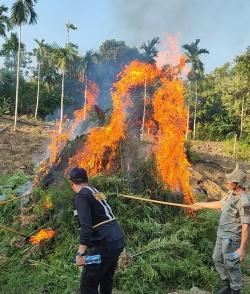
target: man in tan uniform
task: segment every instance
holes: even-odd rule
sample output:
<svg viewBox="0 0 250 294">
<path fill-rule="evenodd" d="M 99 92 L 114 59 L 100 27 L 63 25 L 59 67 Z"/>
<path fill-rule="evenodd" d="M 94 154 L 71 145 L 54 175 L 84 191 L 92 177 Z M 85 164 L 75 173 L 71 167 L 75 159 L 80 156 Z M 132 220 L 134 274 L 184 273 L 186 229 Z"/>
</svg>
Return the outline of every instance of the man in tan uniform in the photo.
<svg viewBox="0 0 250 294">
<path fill-rule="evenodd" d="M 226 176 L 228 180 L 228 187 L 230 191 L 228 195 L 220 201 L 208 202 L 199 202 L 194 204 L 195 209 L 211 208 L 212 209 L 221 209 L 222 211 L 218 227 L 216 244 L 214 249 L 213 260 L 216 268 L 224 284 L 224 287 L 218 291 L 218 294 L 227 294 L 232 293 L 236 294 L 241 293 L 242 285 L 242 278 L 240 266 L 240 261 L 244 260 L 246 255 L 248 239 L 248 232 L 250 224 L 250 196 L 245 192 L 248 186 L 247 179 L 247 175 L 237 167 L 231 174 L 227 174 Z"/>
</svg>

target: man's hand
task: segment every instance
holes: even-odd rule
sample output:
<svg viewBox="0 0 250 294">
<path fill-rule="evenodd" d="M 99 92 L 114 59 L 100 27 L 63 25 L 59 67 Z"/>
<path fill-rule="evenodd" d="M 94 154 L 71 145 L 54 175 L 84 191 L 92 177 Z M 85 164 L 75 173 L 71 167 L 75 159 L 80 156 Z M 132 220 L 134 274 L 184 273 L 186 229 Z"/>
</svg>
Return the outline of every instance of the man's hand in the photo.
<svg viewBox="0 0 250 294">
<path fill-rule="evenodd" d="M 244 261 L 244 260 L 246 256 L 246 250 L 240 247 L 237 251 L 236 249 L 236 251 L 239 256 L 240 261 Z"/>
<path fill-rule="evenodd" d="M 86 265 L 85 264 L 85 259 L 83 255 L 83 257 L 78 255 L 76 257 L 76 265 L 81 267 L 82 266 Z"/>
</svg>

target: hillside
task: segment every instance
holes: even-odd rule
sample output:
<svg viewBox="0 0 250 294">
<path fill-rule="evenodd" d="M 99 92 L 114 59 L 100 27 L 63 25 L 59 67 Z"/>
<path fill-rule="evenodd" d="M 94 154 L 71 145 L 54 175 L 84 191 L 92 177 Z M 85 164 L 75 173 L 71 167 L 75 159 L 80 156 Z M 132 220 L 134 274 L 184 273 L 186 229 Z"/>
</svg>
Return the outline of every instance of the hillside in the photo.
<svg viewBox="0 0 250 294">
<path fill-rule="evenodd" d="M 106 177 L 100 176 L 92 179 L 92 184 L 106 193 L 127 236 L 127 252 L 123 257 L 115 280 L 116 294 L 139 294 L 174 293 L 183 294 L 189 293 L 198 294 L 211 293 L 212 289 L 218 285 L 218 276 L 212 269 L 211 257 L 215 236 L 218 213 L 201 212 L 195 221 L 184 215 L 182 210 L 125 201 L 116 197 L 117 190 L 124 193 L 130 193 L 124 179 L 119 176 Z M 52 187 L 47 191 L 36 189 L 29 203 L 22 207 L 21 211 L 18 203 L 0 207 L 0 222 L 28 235 L 45 225 L 49 228 L 53 228 L 57 233 L 56 237 L 41 245 L 35 246 L 28 244 L 28 240 L 4 231 L 0 232 L 1 238 L 0 261 L 2 265 L 0 272 L 0 292 L 17 294 L 21 291 L 26 294 L 43 293 L 71 293 L 77 286 L 79 273 L 76 267 L 71 264 L 71 257 L 76 249 L 78 232 L 71 215 L 71 199 L 72 193 L 67 183 L 61 183 L 60 186 Z M 2 173 L 14 173 L 24 165 L 28 167 L 23 171 L 27 176 L 32 175 L 32 169 L 45 152 L 49 136 L 49 130 L 43 127 L 22 126 L 15 134 L 10 128 L 0 133 L 1 155 L 1 165 Z M 224 195 L 226 191 L 226 184 L 224 173 L 233 169 L 238 162 L 249 173 L 250 163 L 239 161 L 227 156 L 223 151 L 223 143 L 213 142 L 193 142 L 192 150 L 193 162 L 190 169 L 192 187 L 198 179 L 203 178 L 209 193 L 215 197 Z M 250 286 L 249 273 L 249 258 L 244 267 L 244 276 L 246 289 Z M 51 201 L 55 207 L 51 210 L 44 210 L 44 201 Z M 0 186 L 4 185 L 4 181 L 17 181 L 12 176 L 0 180 Z M 23 175 L 13 187 L 16 187 L 26 181 Z M 163 194 L 164 199 L 174 200 L 170 194 Z M 19 278 L 12 279 L 19 272 Z M 153 282 L 155 289 L 150 289 Z M 20 272 L 21 267 L 26 270 Z"/>
</svg>

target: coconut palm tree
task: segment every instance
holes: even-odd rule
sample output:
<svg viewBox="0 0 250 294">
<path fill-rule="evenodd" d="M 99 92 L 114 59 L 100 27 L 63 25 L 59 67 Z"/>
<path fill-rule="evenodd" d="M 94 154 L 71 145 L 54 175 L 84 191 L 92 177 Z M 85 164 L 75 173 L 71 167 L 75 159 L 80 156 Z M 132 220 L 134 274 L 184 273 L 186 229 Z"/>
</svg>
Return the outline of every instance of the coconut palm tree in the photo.
<svg viewBox="0 0 250 294">
<path fill-rule="evenodd" d="M 16 89 L 15 113 L 14 126 L 14 132 L 16 129 L 17 118 L 18 110 L 19 87 L 19 85 L 20 65 L 21 45 L 21 38 L 22 26 L 28 23 L 29 24 L 36 24 L 37 22 L 37 15 L 34 9 L 34 4 L 38 1 L 36 0 L 16 0 L 13 5 L 11 9 L 11 20 L 13 24 L 19 26 L 19 42 L 18 51 L 17 68 Z"/>
<path fill-rule="evenodd" d="M 77 51 L 75 46 L 72 45 L 74 44 L 69 43 L 67 44 L 66 44 L 65 48 L 59 47 L 56 45 L 54 45 L 53 52 L 53 59 L 56 66 L 62 74 L 61 96 L 61 98 L 60 117 L 59 130 L 59 134 L 61 134 L 62 128 L 63 117 L 64 105 L 64 92 L 65 74 L 70 64 L 74 59 L 77 55 Z"/>
<path fill-rule="evenodd" d="M 195 139 L 196 131 L 196 124 L 197 112 L 198 92 L 198 82 L 202 77 L 204 73 L 204 65 L 200 59 L 200 55 L 203 54 L 209 54 L 209 51 L 206 49 L 200 49 L 198 46 L 200 39 L 196 39 L 195 42 L 190 43 L 192 44 L 187 44 L 183 45 L 184 50 L 185 48 L 188 63 L 191 63 L 191 68 L 192 66 L 189 76 L 190 82 L 194 82 L 195 94 L 195 102 L 194 109 L 195 113 L 194 113 L 193 134 L 193 139 Z"/>
<path fill-rule="evenodd" d="M 158 48 L 157 50 L 156 46 L 159 45 L 159 37 L 156 37 L 146 43 L 143 43 L 140 48 L 141 49 L 145 52 L 143 52 L 143 56 L 145 60 L 145 61 L 152 64 L 155 63 L 155 59 L 158 53 Z"/>
<path fill-rule="evenodd" d="M 40 84 L 41 66 L 43 61 L 46 55 L 47 50 L 46 49 L 46 45 L 44 39 L 43 39 L 40 41 L 36 39 L 34 39 L 34 40 L 38 46 L 35 50 L 37 60 L 38 68 L 37 86 L 37 97 L 35 113 L 35 120 L 37 117 L 39 103 L 40 93 Z"/>
<path fill-rule="evenodd" d="M 69 44 L 70 40 L 70 30 L 77 30 L 77 28 L 74 24 L 67 22 L 69 23 L 65 23 L 67 24 L 65 25 L 67 30 L 67 34 L 68 38 L 67 39 Z"/>
<path fill-rule="evenodd" d="M 9 18 L 6 14 L 6 12 L 8 12 L 9 8 L 3 5 L 0 5 L 0 36 L 6 37 L 6 31 L 8 31 L 11 27 L 11 23 Z"/>
<path fill-rule="evenodd" d="M 3 43 L 2 48 L 0 52 L 0 56 L 6 57 L 5 58 L 5 66 L 9 68 L 9 69 L 13 71 L 16 69 L 17 63 L 17 59 L 18 51 L 19 41 L 18 37 L 16 33 L 11 33 L 10 37 L 5 39 L 7 40 Z M 23 43 L 21 43 L 20 48 L 21 46 L 21 51 L 24 51 L 25 47 Z"/>
</svg>

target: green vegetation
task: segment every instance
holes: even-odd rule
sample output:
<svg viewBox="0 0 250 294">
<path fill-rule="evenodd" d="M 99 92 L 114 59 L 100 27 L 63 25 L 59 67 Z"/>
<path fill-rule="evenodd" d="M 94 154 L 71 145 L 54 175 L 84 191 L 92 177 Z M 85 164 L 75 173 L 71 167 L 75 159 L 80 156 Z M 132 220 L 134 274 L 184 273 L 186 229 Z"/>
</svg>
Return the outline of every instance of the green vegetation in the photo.
<svg viewBox="0 0 250 294">
<path fill-rule="evenodd" d="M 218 277 L 212 267 L 211 254 L 216 233 L 217 213 L 203 212 L 194 220 L 184 215 L 182 210 L 170 210 L 164 207 L 123 200 L 116 196 L 117 191 L 127 193 L 128 187 L 124 178 L 116 176 L 108 177 L 101 175 L 91 179 L 92 184 L 106 193 L 118 219 L 125 231 L 127 244 L 125 253 L 132 258 L 128 264 L 121 267 L 115 277 L 115 288 L 132 293 L 164 293 L 168 290 L 178 289 L 189 289 L 194 285 L 204 289 L 212 290 L 218 283 Z M 29 234 L 44 224 L 58 232 L 56 237 L 39 246 L 33 246 L 21 238 L 6 231 L 0 231 L 1 238 L 0 255 L 1 262 L 0 275 L 0 293 L 74 293 L 78 286 L 80 271 L 72 264 L 71 260 L 77 249 L 79 232 L 73 218 L 72 207 L 72 200 L 73 194 L 66 181 L 58 186 L 46 191 L 38 189 L 33 193 L 32 200 L 22 213 L 23 218 L 27 215 L 35 215 L 34 220 L 20 229 L 19 217 L 20 213 L 20 203 L 16 202 L 5 206 L 0 206 L 0 223 Z M 49 198 L 54 204 L 54 209 L 50 211 L 44 211 L 43 202 Z M 15 178 L 20 178 L 21 184 L 22 174 L 8 177 L 7 181 L 11 181 Z"/>
</svg>

